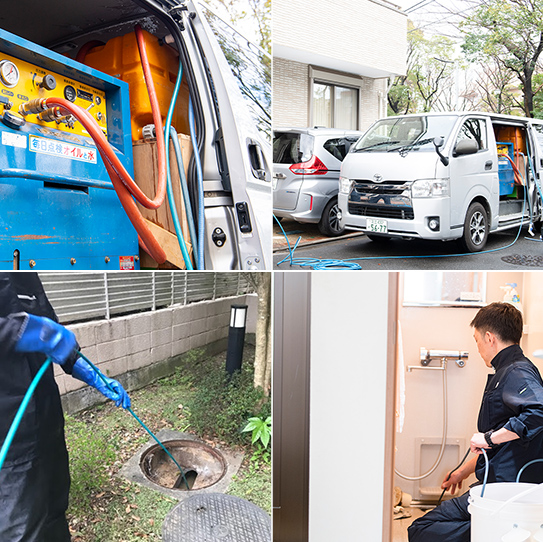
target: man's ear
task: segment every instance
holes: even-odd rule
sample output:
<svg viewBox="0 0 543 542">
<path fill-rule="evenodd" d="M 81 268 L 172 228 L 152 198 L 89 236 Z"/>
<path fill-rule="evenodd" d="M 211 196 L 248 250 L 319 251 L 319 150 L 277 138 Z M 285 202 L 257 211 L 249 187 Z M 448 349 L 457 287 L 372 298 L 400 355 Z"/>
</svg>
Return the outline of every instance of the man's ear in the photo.
<svg viewBox="0 0 543 542">
<path fill-rule="evenodd" d="M 487 341 L 490 345 L 494 345 L 496 342 L 497 337 L 496 336 L 495 334 L 489 331 L 486 331 L 485 336 L 485 341 Z"/>
</svg>

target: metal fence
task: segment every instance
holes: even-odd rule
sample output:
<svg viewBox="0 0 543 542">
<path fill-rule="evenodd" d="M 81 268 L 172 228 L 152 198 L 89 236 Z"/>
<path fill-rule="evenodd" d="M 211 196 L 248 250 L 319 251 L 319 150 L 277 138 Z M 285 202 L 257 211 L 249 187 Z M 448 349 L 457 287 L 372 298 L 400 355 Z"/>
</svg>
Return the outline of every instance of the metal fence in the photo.
<svg viewBox="0 0 543 542">
<path fill-rule="evenodd" d="M 72 272 L 61 273 L 40 271 L 39 275 L 47 295 L 57 314 L 61 323 L 65 324 L 96 319 L 108 319 L 112 317 L 136 312 L 154 310 L 177 304 L 184 305 L 200 301 L 245 294 L 255 291 L 243 273 L 232 272 L 222 273 L 217 272 L 155 271 L 126 272 L 90 272 L 86 273 Z"/>
</svg>

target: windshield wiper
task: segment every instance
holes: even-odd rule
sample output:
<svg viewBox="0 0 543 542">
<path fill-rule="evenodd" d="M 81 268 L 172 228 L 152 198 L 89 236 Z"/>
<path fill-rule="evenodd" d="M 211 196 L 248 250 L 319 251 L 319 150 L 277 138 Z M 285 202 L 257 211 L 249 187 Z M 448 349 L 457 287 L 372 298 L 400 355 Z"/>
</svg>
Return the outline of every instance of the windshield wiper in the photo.
<svg viewBox="0 0 543 542">
<path fill-rule="evenodd" d="M 386 141 L 374 144 L 366 147 L 354 149 L 352 152 L 362 152 L 367 151 L 374 148 L 386 145 L 396 144 L 401 142 L 398 140 L 396 141 Z"/>
<path fill-rule="evenodd" d="M 418 147 L 424 145 L 433 141 L 433 138 L 428 138 L 426 139 L 420 140 L 407 145 L 404 145 L 390 149 L 386 152 L 391 152 L 398 151 L 401 153 L 400 154 L 409 152 L 411 150 L 416 147 Z"/>
</svg>

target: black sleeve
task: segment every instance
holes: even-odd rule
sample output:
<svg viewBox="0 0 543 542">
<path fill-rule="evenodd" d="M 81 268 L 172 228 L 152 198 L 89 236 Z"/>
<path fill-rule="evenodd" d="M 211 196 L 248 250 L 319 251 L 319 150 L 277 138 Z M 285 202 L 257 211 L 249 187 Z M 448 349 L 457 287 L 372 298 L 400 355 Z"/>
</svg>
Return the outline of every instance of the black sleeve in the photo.
<svg viewBox="0 0 543 542">
<path fill-rule="evenodd" d="M 505 386 L 503 394 L 503 400 L 506 406 L 513 410 L 515 416 L 511 417 L 504 427 L 508 430 L 516 433 L 523 442 L 530 441 L 543 430 L 543 387 L 532 371 L 521 368 L 515 368 L 510 374 Z"/>
<path fill-rule="evenodd" d="M 20 314 L 10 315 L 6 317 L 0 317 L 0 354 L 5 355 L 12 353 L 18 340 L 19 339 L 24 328 L 27 316 L 24 312 Z"/>
</svg>

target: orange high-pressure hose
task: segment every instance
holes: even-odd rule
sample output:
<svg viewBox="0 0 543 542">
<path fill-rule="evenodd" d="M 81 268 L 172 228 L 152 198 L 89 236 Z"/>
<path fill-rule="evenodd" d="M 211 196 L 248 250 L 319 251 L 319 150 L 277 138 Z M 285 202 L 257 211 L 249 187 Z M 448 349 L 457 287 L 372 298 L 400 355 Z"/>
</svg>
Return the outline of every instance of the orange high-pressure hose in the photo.
<svg viewBox="0 0 543 542">
<path fill-rule="evenodd" d="M 131 196 L 124 180 L 129 179 L 133 184 L 133 181 L 107 141 L 101 129 L 89 112 L 77 105 L 62 98 L 51 97 L 42 100 L 42 107 L 58 107 L 61 115 L 71 114 L 82 124 L 94 141 L 101 156 L 119 199 L 129 218 L 139 235 L 142 246 L 158 263 L 164 263 L 166 259 L 166 254 L 152 233 Z"/>
</svg>

